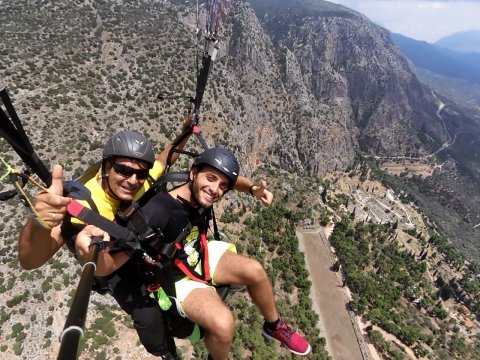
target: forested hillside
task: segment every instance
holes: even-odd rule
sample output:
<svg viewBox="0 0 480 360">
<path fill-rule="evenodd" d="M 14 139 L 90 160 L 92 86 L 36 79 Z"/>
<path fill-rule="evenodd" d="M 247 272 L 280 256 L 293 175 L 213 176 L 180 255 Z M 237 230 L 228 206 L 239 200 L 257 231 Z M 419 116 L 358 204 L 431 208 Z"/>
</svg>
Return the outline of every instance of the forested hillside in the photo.
<svg viewBox="0 0 480 360">
<path fill-rule="evenodd" d="M 480 351 L 478 337 L 480 329 L 478 319 L 480 306 L 478 272 L 478 263 L 471 263 L 446 239 L 439 234 L 424 215 L 411 203 L 409 194 L 400 188 L 396 188 L 391 178 L 367 161 L 360 160 L 350 171 L 333 173 L 324 180 L 324 191 L 327 211 L 336 219 L 330 242 L 335 249 L 338 259 L 331 270 L 341 272 L 345 286 L 352 292 L 351 308 L 367 325 L 366 330 L 370 339 L 386 358 L 452 359 L 477 358 Z M 324 216 L 322 222 L 328 224 Z"/>
</svg>

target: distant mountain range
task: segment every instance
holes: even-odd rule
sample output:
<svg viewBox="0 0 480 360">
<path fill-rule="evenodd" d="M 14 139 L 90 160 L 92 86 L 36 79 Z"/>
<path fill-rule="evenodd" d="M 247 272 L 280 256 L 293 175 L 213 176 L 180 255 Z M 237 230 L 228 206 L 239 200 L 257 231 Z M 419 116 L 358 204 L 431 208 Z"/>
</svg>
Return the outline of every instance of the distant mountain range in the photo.
<svg viewBox="0 0 480 360">
<path fill-rule="evenodd" d="M 456 51 L 468 53 L 469 52 L 475 52 L 480 53 L 480 30 L 470 30 L 468 31 L 458 32 L 442 38 L 434 43 L 436 45 Z"/>
<path fill-rule="evenodd" d="M 415 66 L 422 68 L 443 76 L 452 77 L 462 79 L 473 83 L 480 84 L 480 52 L 472 52 L 466 53 L 457 51 L 444 47 L 448 45 L 454 47 L 456 43 L 460 47 L 461 42 L 466 48 L 466 40 L 462 42 L 456 40 L 460 35 L 455 34 L 444 38 L 433 44 L 409 38 L 397 33 L 392 33 L 391 38 L 399 47 L 402 53 L 406 56 L 413 62 Z"/>
</svg>

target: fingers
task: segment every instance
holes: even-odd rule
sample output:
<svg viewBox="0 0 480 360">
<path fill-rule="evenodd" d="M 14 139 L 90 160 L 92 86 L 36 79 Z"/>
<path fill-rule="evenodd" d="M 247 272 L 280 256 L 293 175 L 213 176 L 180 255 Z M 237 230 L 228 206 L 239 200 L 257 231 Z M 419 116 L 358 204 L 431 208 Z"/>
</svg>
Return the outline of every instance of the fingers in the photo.
<svg viewBox="0 0 480 360">
<path fill-rule="evenodd" d="M 37 195 L 34 207 L 35 210 L 38 215 L 48 226 L 53 227 L 60 225 L 65 217 L 66 211 L 66 207 L 71 201 L 71 199 L 63 196 L 63 169 L 61 165 L 55 165 L 52 171 L 52 183 L 47 192 L 42 192 Z"/>
<path fill-rule="evenodd" d="M 266 181 L 261 181 L 257 191 L 256 190 L 256 194 L 258 194 L 257 198 L 259 198 L 263 205 L 269 207 L 271 206 L 273 199 L 273 194 L 269 191 L 267 190 L 268 186 Z"/>
<path fill-rule="evenodd" d="M 102 237 L 104 241 L 110 241 L 110 237 L 108 233 L 101 229 L 93 225 L 88 225 L 81 231 L 87 236 L 91 238 L 94 237 Z"/>
<path fill-rule="evenodd" d="M 260 188 L 262 192 L 267 189 L 268 186 L 267 185 L 266 181 L 261 181 L 260 184 L 259 188 Z"/>
<path fill-rule="evenodd" d="M 42 215 L 39 211 L 39 215 L 47 225 L 51 228 L 53 228 L 60 225 L 62 222 L 64 218 L 64 214 L 62 213 L 49 212 L 47 215 Z"/>
<path fill-rule="evenodd" d="M 89 253 L 90 249 L 90 245 L 93 237 L 103 237 L 103 241 L 107 242 L 110 241 L 110 237 L 108 233 L 92 225 L 86 225 L 78 234 L 75 241 L 75 245 L 77 253 L 81 256 L 85 255 L 85 254 Z"/>
<path fill-rule="evenodd" d="M 50 187 L 49 188 L 49 192 L 58 195 L 63 196 L 63 170 L 62 166 L 58 164 L 54 166 L 52 173 L 52 182 Z"/>
<path fill-rule="evenodd" d="M 35 204 L 34 208 L 38 216 L 39 217 L 49 225 L 47 226 L 53 227 L 57 226 L 61 224 L 65 216 L 66 212 L 66 206 L 70 203 L 71 199 L 69 198 L 49 193 L 42 193 L 37 195 Z"/>
<path fill-rule="evenodd" d="M 261 201 L 264 206 L 270 207 L 273 201 L 273 195 L 270 191 L 266 190 L 264 190 L 264 193 L 261 198 Z"/>
<path fill-rule="evenodd" d="M 91 234 L 87 231 L 88 226 L 87 226 L 78 233 L 76 238 L 75 239 L 75 245 L 76 251 L 79 256 L 83 256 L 89 252 L 89 247 L 91 240 Z"/>
<path fill-rule="evenodd" d="M 46 208 L 54 208 L 58 211 L 61 211 L 61 208 L 65 207 L 71 202 L 70 198 L 58 195 L 48 192 L 41 192 L 36 197 L 36 202 L 39 203 L 38 206 L 39 210 Z M 37 206 L 34 207 L 37 208 Z"/>
</svg>

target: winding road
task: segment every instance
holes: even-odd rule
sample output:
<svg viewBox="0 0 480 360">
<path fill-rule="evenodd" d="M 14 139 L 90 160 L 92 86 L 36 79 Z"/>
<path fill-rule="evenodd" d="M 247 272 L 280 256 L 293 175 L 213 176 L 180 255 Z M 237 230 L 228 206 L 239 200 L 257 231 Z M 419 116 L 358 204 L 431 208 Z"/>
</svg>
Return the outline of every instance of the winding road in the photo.
<svg viewBox="0 0 480 360">
<path fill-rule="evenodd" d="M 446 105 L 439 99 L 432 90 L 432 95 L 440 102 L 436 111 L 436 115 L 441 121 L 443 125 L 443 128 L 447 136 L 447 140 L 442 146 L 432 153 L 428 155 L 422 157 L 418 157 L 392 156 L 386 156 L 368 155 L 365 157 L 370 157 L 375 159 L 392 160 L 405 160 L 418 161 L 427 160 L 455 143 L 456 139 L 457 139 L 458 133 L 454 135 L 453 139 L 447 128 L 444 120 L 440 113 L 444 109 Z"/>
</svg>

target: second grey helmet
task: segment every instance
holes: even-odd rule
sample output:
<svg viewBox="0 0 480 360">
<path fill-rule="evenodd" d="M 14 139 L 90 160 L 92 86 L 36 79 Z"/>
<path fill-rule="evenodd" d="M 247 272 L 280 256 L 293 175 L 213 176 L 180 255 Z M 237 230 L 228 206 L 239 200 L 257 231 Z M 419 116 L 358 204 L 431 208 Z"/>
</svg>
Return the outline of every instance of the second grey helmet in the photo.
<svg viewBox="0 0 480 360">
<path fill-rule="evenodd" d="M 229 178 L 229 189 L 231 190 L 237 180 L 239 173 L 240 168 L 238 162 L 236 158 L 230 150 L 223 148 L 211 148 L 206 150 L 197 157 L 194 161 L 192 167 L 200 168 L 204 166 L 210 166 L 218 170 Z"/>
</svg>

